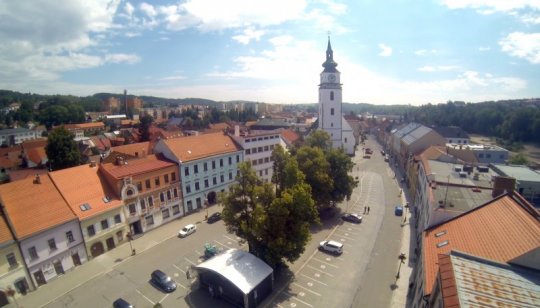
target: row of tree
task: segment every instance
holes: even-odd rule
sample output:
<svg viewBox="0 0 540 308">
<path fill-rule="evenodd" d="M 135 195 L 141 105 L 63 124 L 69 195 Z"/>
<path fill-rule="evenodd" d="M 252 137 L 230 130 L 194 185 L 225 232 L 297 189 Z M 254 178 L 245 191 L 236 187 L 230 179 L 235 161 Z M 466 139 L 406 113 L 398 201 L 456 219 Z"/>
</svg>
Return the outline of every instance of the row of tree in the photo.
<svg viewBox="0 0 540 308">
<path fill-rule="evenodd" d="M 349 198 L 358 183 L 349 173 L 353 167 L 353 161 L 340 149 L 332 149 L 329 135 L 325 132 L 317 130 L 308 137 L 304 145 L 290 153 L 286 152 L 281 146 L 277 146 L 272 153 L 273 167 L 272 183 L 262 183 L 258 178 L 248 162 L 240 164 L 238 177 L 236 183 L 230 187 L 229 192 L 220 196 L 224 207 L 222 214 L 228 230 L 247 241 L 250 252 L 276 269 L 286 261 L 293 262 L 300 257 L 311 237 L 310 232 L 311 225 L 320 223 L 318 211 Z"/>
</svg>

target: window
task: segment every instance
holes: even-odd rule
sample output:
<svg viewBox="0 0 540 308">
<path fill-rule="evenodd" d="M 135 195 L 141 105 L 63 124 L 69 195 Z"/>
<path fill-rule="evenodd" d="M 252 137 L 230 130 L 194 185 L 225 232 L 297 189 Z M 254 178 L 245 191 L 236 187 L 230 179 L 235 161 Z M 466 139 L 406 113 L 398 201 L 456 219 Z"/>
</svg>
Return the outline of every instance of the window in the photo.
<svg viewBox="0 0 540 308">
<path fill-rule="evenodd" d="M 332 90 L 330 93 L 330 100 L 332 100 L 333 102 L 334 98 L 334 93 Z"/>
<path fill-rule="evenodd" d="M 187 201 L 187 211 L 192 211 L 193 209 L 193 207 L 192 200 L 188 200 L 190 201 Z"/>
<path fill-rule="evenodd" d="M 265 175 L 268 175 L 268 169 L 265 169 Z"/>
<path fill-rule="evenodd" d="M 128 208 L 129 208 L 130 215 L 135 215 L 136 213 L 136 207 L 134 203 L 130 204 L 129 204 Z"/>
<path fill-rule="evenodd" d="M 220 180 L 222 184 L 224 181 L 224 175 L 220 175 Z"/>
<path fill-rule="evenodd" d="M 252 152 L 253 154 L 257 153 L 257 148 L 252 148 Z"/>
<path fill-rule="evenodd" d="M 252 161 L 252 165 L 255 166 L 257 165 L 257 160 L 253 160 L 255 161 Z"/>
<path fill-rule="evenodd" d="M 176 176 L 175 172 L 172 172 L 171 175 L 171 181 L 174 181 L 172 182 L 176 181 Z"/>
<path fill-rule="evenodd" d="M 484 156 L 485 155 L 481 153 L 477 156 L 479 156 L 479 158 L 483 158 Z"/>
<path fill-rule="evenodd" d="M 449 143 L 453 143 L 453 140 L 451 139 L 449 139 Z M 460 143 L 459 140 L 458 143 Z"/>
<path fill-rule="evenodd" d="M 119 214 L 115 215 L 114 218 L 115 224 L 121 223 L 121 215 Z"/>
<path fill-rule="evenodd" d="M 228 162 L 230 166 L 232 163 L 232 157 L 228 157 Z"/>
<path fill-rule="evenodd" d="M 6 258 L 10 267 L 10 268 L 14 268 L 18 266 L 18 262 L 17 261 L 14 253 L 10 253 L 6 255 Z"/>
<path fill-rule="evenodd" d="M 259 160 L 258 158 L 258 164 L 263 164 L 263 160 L 264 161 L 261 157 Z"/>
<path fill-rule="evenodd" d="M 121 242 L 123 239 L 123 233 L 122 231 L 118 231 L 116 234 L 118 242 Z"/>
<path fill-rule="evenodd" d="M 215 161 L 212 161 L 212 169 L 215 169 L 216 168 Z"/>
<path fill-rule="evenodd" d="M 175 215 L 179 213 L 180 212 L 179 209 L 179 205 L 175 205 L 172 207 L 173 213 L 173 215 Z"/>
<path fill-rule="evenodd" d="M 148 178 L 145 182 L 145 185 L 147 189 L 150 189 L 151 188 L 150 181 Z"/>
<path fill-rule="evenodd" d="M 191 193 L 191 188 L 189 184 L 187 185 L 186 186 L 186 193 Z"/>
<path fill-rule="evenodd" d="M 195 182 L 195 190 L 198 191 L 200 190 L 200 187 L 199 182 Z"/>
<path fill-rule="evenodd" d="M 334 115 L 334 108 L 331 108 L 330 112 L 331 110 L 331 115 Z"/>
<path fill-rule="evenodd" d="M 331 127 L 333 127 L 333 123 L 331 123 Z"/>
<path fill-rule="evenodd" d="M 345 136 L 344 141 L 346 144 L 347 142 L 347 138 Z"/>
<path fill-rule="evenodd" d="M 48 240 L 48 245 L 51 251 L 53 251 L 57 249 L 56 244 L 54 238 Z"/>
<path fill-rule="evenodd" d="M 268 163 L 270 161 L 270 157 L 265 157 L 264 160 L 265 163 Z"/>
<path fill-rule="evenodd" d="M 238 164 L 240 160 L 240 156 L 238 155 L 236 155 L 236 161 Z"/>
<path fill-rule="evenodd" d="M 203 169 L 205 172 L 208 171 L 208 167 L 207 162 L 204 162 L 203 167 Z"/>
<path fill-rule="evenodd" d="M 178 192 L 177 188 L 174 188 L 173 191 L 174 198 L 178 198 Z"/>
<path fill-rule="evenodd" d="M 189 167 L 185 167 L 184 170 L 185 176 L 189 176 Z"/>
<path fill-rule="evenodd" d="M 269 150 L 269 146 L 264 146 L 264 151 L 268 151 Z"/>
<path fill-rule="evenodd" d="M 109 225 L 108 220 L 104 219 L 106 220 L 102 220 L 101 222 L 101 226 L 102 230 L 105 230 L 109 228 Z"/>
<path fill-rule="evenodd" d="M 88 236 L 92 236 L 95 235 L 95 230 L 94 225 L 91 225 L 87 227 L 87 232 Z"/>
<path fill-rule="evenodd" d="M 165 196 L 163 192 L 161 192 L 160 195 L 160 201 L 163 202 L 165 201 Z"/>
<path fill-rule="evenodd" d="M 156 177 L 155 180 L 155 185 L 158 186 L 160 185 L 160 181 L 159 177 Z"/>
<path fill-rule="evenodd" d="M 258 151 L 257 149 L 258 152 L 263 152 L 263 147 L 258 147 Z"/>
<path fill-rule="evenodd" d="M 170 190 L 166 192 L 167 196 L 167 200 L 171 200 L 172 199 L 171 195 L 171 191 Z"/>
<path fill-rule="evenodd" d="M 147 225 L 149 226 L 154 224 L 153 215 L 149 215 L 151 216 L 146 216 L 145 219 Z"/>
<path fill-rule="evenodd" d="M 28 248 L 28 252 L 30 256 L 31 260 L 35 260 L 39 258 L 39 257 L 36 250 L 35 246 Z"/>
<path fill-rule="evenodd" d="M 194 165 L 193 167 L 194 169 L 194 173 L 197 174 L 198 172 L 198 165 Z"/>
<path fill-rule="evenodd" d="M 486 158 L 491 158 L 491 154 L 486 154 Z"/>
<path fill-rule="evenodd" d="M 137 188 L 139 192 L 141 192 L 143 188 L 142 186 L 142 182 L 138 182 L 137 184 Z"/>
<path fill-rule="evenodd" d="M 215 177 L 213 177 L 213 185 L 217 185 L 217 178 Z"/>
<path fill-rule="evenodd" d="M 145 199 L 141 199 L 140 202 L 141 210 L 144 212 L 146 209 L 146 201 Z"/>
<path fill-rule="evenodd" d="M 71 243 L 75 241 L 72 231 L 68 231 L 67 233 L 66 231 L 66 237 L 68 241 L 68 243 Z"/>
<path fill-rule="evenodd" d="M 163 209 L 162 212 L 162 218 L 165 219 L 169 218 L 170 216 L 169 209 Z"/>
<path fill-rule="evenodd" d="M 232 172 L 229 172 L 229 180 L 230 180 L 234 179 L 232 177 Z"/>
<path fill-rule="evenodd" d="M 220 158 L 220 167 L 223 167 L 223 160 L 224 159 Z"/>
<path fill-rule="evenodd" d="M 204 183 L 205 188 L 208 188 L 209 187 L 209 183 L 207 178 L 206 180 L 205 178 Z"/>
<path fill-rule="evenodd" d="M 149 196 L 148 199 L 148 204 L 151 209 L 154 205 L 153 200 L 153 196 Z"/>
<path fill-rule="evenodd" d="M 169 183 L 169 178 L 168 174 L 165 174 L 164 177 L 164 181 L 165 183 Z"/>
</svg>

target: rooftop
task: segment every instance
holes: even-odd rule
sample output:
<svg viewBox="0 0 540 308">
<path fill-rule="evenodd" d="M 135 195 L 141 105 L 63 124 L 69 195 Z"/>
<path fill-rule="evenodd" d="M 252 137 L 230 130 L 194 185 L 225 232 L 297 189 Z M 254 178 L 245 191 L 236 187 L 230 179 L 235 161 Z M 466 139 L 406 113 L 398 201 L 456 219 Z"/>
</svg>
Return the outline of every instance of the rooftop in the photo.
<svg viewBox="0 0 540 308">
<path fill-rule="evenodd" d="M 518 194 L 504 194 L 481 206 L 453 218 L 441 224 L 429 228 L 424 231 L 423 246 L 424 286 L 424 294 L 431 294 L 435 279 L 439 269 L 438 254 L 447 254 L 452 250 L 457 250 L 467 253 L 499 262 L 507 263 L 533 250 L 538 250 L 540 246 L 540 213 L 536 210 Z M 540 269 L 540 264 L 535 265 Z"/>
<path fill-rule="evenodd" d="M 494 145 L 471 144 L 464 145 L 454 144 L 453 144 L 446 144 L 447 147 L 452 148 L 456 150 L 462 150 L 483 151 L 504 151 L 506 152 L 509 151 L 501 147 Z"/>
<path fill-rule="evenodd" d="M 190 161 L 208 157 L 241 151 L 241 147 L 237 145 L 231 137 L 220 132 L 218 133 L 205 134 L 197 136 L 190 136 L 182 138 L 163 140 L 176 157 L 182 162 Z"/>
<path fill-rule="evenodd" d="M 88 218 L 121 206 L 122 202 L 114 193 L 112 189 L 108 186 L 105 180 L 100 175 L 98 171 L 98 167 L 93 167 L 89 164 L 86 164 L 49 173 L 54 183 L 73 211 L 81 220 Z"/>
<path fill-rule="evenodd" d="M 134 159 L 130 160 L 126 163 L 122 165 L 118 165 L 114 163 L 106 163 L 100 165 L 104 172 L 110 175 L 116 179 L 121 179 L 128 176 L 134 176 L 168 167 L 175 167 L 177 164 L 164 158 L 153 154 L 142 158 Z"/>
<path fill-rule="evenodd" d="M 439 255 L 439 264 L 444 307 L 482 307 L 487 305 L 491 307 L 540 307 L 540 272 L 493 261 L 459 252 L 453 251 L 448 255 Z"/>
<path fill-rule="evenodd" d="M 4 245 L 5 244 L 14 243 L 14 240 L 4 215 L 0 215 L 0 247 Z"/>
<path fill-rule="evenodd" d="M 433 160 L 428 160 L 429 167 L 431 172 L 431 176 L 435 182 L 453 185 L 458 185 L 472 187 L 492 187 L 492 177 L 498 174 L 491 169 L 487 169 L 487 172 L 480 172 L 477 166 L 472 169 L 472 171 L 464 171 L 464 165 L 459 163 L 450 163 Z M 486 171 L 486 169 L 482 169 L 480 170 Z"/>
<path fill-rule="evenodd" d="M 436 189 L 432 189 L 435 206 L 445 205 L 444 209 L 448 211 L 464 212 L 477 207 L 493 199 L 491 189 L 480 189 L 482 188 L 475 189 L 468 187 L 438 185 Z M 442 200 L 442 204 L 438 202 Z"/>
<path fill-rule="evenodd" d="M 39 175 L 39 183 L 35 177 L 28 177 L 21 180 L 0 185 L 0 199 L 11 222 L 15 236 L 19 240 L 23 239 L 34 234 L 67 222 L 76 219 L 76 217 L 53 183 L 48 174 Z"/>
<path fill-rule="evenodd" d="M 217 273 L 234 284 L 245 294 L 247 294 L 253 290 L 256 286 L 273 272 L 272 268 L 262 261 L 253 255 L 245 251 L 236 249 L 229 249 L 213 257 L 208 260 L 197 265 L 197 269 L 206 269 Z"/>
<path fill-rule="evenodd" d="M 517 181 L 540 182 L 540 173 L 531 169 L 527 166 L 515 165 L 493 164 L 494 170 L 503 173 L 500 175 L 503 175 L 515 178 Z"/>
<path fill-rule="evenodd" d="M 424 126 L 420 126 L 415 129 L 411 131 L 407 134 L 403 136 L 402 140 L 406 145 L 410 145 L 414 143 L 432 131 L 432 129 L 428 127 Z"/>
</svg>

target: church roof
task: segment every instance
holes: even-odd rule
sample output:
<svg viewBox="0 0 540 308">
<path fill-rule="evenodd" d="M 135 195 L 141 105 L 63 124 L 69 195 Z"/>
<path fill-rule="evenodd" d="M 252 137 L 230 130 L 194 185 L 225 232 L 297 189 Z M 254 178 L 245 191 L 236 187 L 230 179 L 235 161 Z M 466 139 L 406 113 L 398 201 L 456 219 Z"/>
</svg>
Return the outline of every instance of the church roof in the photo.
<svg viewBox="0 0 540 308">
<path fill-rule="evenodd" d="M 324 71 L 322 72 L 338 72 L 338 70 L 336 68 L 338 64 L 333 60 L 333 51 L 331 47 L 330 38 L 328 38 L 328 44 L 326 52 L 326 61 L 321 65 L 324 67 Z"/>
</svg>

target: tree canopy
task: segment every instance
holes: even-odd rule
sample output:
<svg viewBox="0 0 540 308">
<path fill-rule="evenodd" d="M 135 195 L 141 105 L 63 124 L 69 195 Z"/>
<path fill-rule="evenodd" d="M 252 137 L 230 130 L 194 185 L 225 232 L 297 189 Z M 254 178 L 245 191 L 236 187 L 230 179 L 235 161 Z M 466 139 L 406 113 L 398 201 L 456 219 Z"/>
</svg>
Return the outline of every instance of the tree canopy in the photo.
<svg viewBox="0 0 540 308">
<path fill-rule="evenodd" d="M 48 141 L 45 148 L 51 170 L 58 170 L 76 166 L 81 164 L 81 156 L 77 144 L 74 140 L 74 135 L 62 126 L 55 129 L 48 135 Z"/>
</svg>

